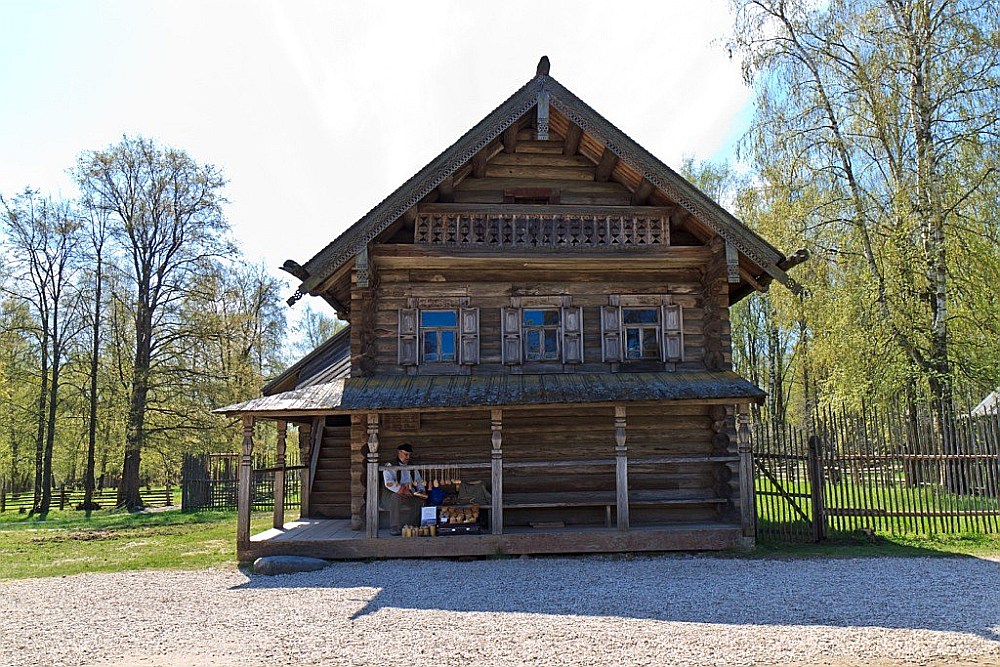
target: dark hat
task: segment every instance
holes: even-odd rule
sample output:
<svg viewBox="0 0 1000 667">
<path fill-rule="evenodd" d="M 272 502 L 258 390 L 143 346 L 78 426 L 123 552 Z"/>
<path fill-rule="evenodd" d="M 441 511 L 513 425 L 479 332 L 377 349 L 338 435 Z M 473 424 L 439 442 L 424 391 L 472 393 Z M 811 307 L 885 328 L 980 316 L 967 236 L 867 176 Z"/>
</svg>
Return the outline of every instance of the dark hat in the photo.
<svg viewBox="0 0 1000 667">
<path fill-rule="evenodd" d="M 407 443 L 403 443 L 405 444 L 402 444 L 397 447 L 397 451 L 405 451 L 411 453 L 413 452 L 413 449 L 411 445 Z"/>
</svg>

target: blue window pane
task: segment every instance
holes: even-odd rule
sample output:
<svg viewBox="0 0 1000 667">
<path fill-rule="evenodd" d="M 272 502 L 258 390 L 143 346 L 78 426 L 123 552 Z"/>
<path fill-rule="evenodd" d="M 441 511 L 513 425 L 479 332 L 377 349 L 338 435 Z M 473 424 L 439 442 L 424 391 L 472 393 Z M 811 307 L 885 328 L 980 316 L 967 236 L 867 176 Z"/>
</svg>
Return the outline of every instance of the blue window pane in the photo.
<svg viewBox="0 0 1000 667">
<path fill-rule="evenodd" d="M 659 341 L 656 329 L 644 329 L 642 332 L 642 345 L 643 351 L 642 358 L 647 359 L 655 359 L 659 358 Z"/>
<path fill-rule="evenodd" d="M 557 332 L 553 330 L 545 330 L 544 337 L 544 358 L 548 360 L 558 359 L 558 353 Z"/>
<path fill-rule="evenodd" d="M 626 357 L 632 359 L 641 358 L 640 330 L 636 329 L 626 329 Z"/>
<path fill-rule="evenodd" d="M 654 325 L 658 323 L 657 309 L 624 309 L 623 314 L 624 324 L 650 324 Z"/>
<path fill-rule="evenodd" d="M 457 327 L 458 324 L 456 311 L 421 311 L 421 327 Z"/>
<path fill-rule="evenodd" d="M 522 311 L 522 320 L 523 326 L 558 326 L 560 323 L 560 314 L 558 310 L 544 309 L 527 309 Z"/>
<path fill-rule="evenodd" d="M 537 330 L 531 330 L 526 332 L 525 341 L 526 350 L 525 355 L 528 360 L 537 360 L 541 359 L 542 351 L 542 342 L 541 331 Z"/>
<path fill-rule="evenodd" d="M 538 310 L 526 310 L 528 309 L 522 311 L 522 318 L 523 326 L 541 326 L 544 319 L 544 311 Z"/>
<path fill-rule="evenodd" d="M 429 362 L 438 361 L 438 355 L 437 332 L 425 332 L 423 336 L 423 360 Z"/>
<path fill-rule="evenodd" d="M 440 357 L 441 361 L 456 361 L 455 333 L 450 331 L 442 331 L 440 334 L 440 344 L 441 348 Z"/>
</svg>

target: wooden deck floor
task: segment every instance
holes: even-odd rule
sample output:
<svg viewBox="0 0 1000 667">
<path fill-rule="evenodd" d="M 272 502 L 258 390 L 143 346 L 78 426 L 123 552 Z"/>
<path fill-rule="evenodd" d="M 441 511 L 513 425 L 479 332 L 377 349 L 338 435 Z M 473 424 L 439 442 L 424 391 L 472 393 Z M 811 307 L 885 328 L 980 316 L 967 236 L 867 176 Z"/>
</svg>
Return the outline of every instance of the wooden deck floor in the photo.
<svg viewBox="0 0 1000 667">
<path fill-rule="evenodd" d="M 637 526 L 626 532 L 598 526 L 571 526 L 563 528 L 506 528 L 503 535 L 472 535 L 413 538 L 391 537 L 387 530 L 380 530 L 378 539 L 368 539 L 363 531 L 351 531 L 349 520 L 301 519 L 284 524 L 284 529 L 271 529 L 252 537 L 249 548 L 239 552 L 240 561 L 247 561 L 263 555 L 300 555 L 331 559 L 400 558 L 534 554 L 704 550 L 718 550 L 751 545 L 741 536 L 739 526 L 719 523 Z"/>
</svg>

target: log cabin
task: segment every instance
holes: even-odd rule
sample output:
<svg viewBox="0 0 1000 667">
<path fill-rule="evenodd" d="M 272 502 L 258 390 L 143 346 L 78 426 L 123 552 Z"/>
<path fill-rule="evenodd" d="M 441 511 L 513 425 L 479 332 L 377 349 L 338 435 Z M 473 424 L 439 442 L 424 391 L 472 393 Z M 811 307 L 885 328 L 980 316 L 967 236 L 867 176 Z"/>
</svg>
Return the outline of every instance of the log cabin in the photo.
<svg viewBox="0 0 1000 667">
<path fill-rule="evenodd" d="M 754 291 L 766 291 L 774 280 L 799 292 L 787 270 L 806 258 L 802 251 L 787 257 L 643 148 L 549 75 L 548 58 L 541 59 L 536 75 L 477 125 L 304 264 L 290 260 L 282 267 L 302 282 L 290 304 L 306 295 L 324 300 L 349 325 L 265 386 L 261 397 L 218 409 L 218 413 L 241 417 L 244 430 L 237 541 L 240 560 L 273 553 L 345 558 L 717 549 L 754 544 L 752 466 L 746 407 L 764 393 L 732 370 L 729 307 Z M 413 465 L 427 479 L 480 491 L 479 530 L 446 537 L 392 537 L 385 529 L 382 474 L 404 441 L 416 449 Z M 254 425 L 259 420 L 277 421 L 278 476 L 282 477 L 288 424 L 297 424 L 303 464 L 301 518 L 285 524 L 279 479 L 273 530 L 250 536 L 249 476 Z"/>
</svg>

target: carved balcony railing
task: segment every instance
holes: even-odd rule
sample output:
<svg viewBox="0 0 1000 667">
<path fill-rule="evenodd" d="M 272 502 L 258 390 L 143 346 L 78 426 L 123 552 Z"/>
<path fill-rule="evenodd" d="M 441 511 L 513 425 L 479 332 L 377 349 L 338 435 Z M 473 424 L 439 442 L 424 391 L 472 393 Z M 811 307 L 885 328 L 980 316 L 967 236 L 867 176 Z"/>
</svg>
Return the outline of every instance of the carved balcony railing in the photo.
<svg viewBox="0 0 1000 667">
<path fill-rule="evenodd" d="M 617 211 L 569 211 L 563 212 L 521 211 L 514 213 L 492 211 L 422 210 L 418 212 L 414 229 L 414 243 L 421 244 L 472 247 L 561 249 L 620 249 L 624 250 L 666 248 L 670 243 L 668 210 L 662 209 L 621 209 Z"/>
</svg>

